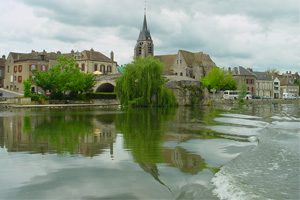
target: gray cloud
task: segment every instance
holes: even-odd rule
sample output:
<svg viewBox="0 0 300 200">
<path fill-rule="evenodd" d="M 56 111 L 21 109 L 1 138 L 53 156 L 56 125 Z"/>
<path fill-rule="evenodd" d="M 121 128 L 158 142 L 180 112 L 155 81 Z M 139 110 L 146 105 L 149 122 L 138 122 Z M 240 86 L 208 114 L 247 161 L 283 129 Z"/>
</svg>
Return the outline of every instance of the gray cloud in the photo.
<svg viewBox="0 0 300 200">
<path fill-rule="evenodd" d="M 300 66 L 300 54 L 298 49 L 300 44 L 299 33 L 299 5 L 298 0 L 287 0 L 283 2 L 278 0 L 249 0 L 245 1 L 235 0 L 203 0 L 199 1 L 193 0 L 153 0 L 148 2 L 147 13 L 148 25 L 154 40 L 155 52 L 160 54 L 175 53 L 180 49 L 195 51 L 203 51 L 210 54 L 216 63 L 221 66 L 243 65 L 254 66 L 262 70 L 274 67 L 284 70 L 298 70 Z M 51 38 L 68 46 L 73 44 L 82 47 L 94 44 L 109 49 L 117 49 L 122 58 L 121 63 L 130 61 L 135 43 L 142 25 L 144 1 L 132 0 L 113 0 L 109 1 L 103 0 L 74 1 L 46 0 L 15 0 L 17 4 L 21 3 L 33 12 L 41 26 L 50 29 L 49 33 L 37 34 L 32 32 L 42 38 Z M 16 33 L 17 38 L 22 36 Z M 109 43 L 109 38 L 114 40 Z"/>
</svg>

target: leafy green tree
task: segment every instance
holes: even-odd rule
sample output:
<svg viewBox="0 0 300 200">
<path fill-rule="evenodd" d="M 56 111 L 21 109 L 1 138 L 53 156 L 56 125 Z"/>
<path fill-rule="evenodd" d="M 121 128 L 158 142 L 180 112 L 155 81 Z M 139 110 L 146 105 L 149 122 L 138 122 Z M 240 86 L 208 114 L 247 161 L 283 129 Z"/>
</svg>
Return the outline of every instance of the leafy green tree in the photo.
<svg viewBox="0 0 300 200">
<path fill-rule="evenodd" d="M 31 94 L 31 88 L 32 84 L 30 80 L 26 80 L 23 82 L 24 90 L 24 97 L 31 97 L 32 92 Z"/>
<path fill-rule="evenodd" d="M 81 94 L 90 92 L 95 84 L 95 78 L 93 74 L 81 72 L 73 58 L 69 58 L 62 56 L 58 58 L 58 63 L 47 71 L 35 71 L 33 80 L 35 84 L 43 89 L 44 91 L 49 90 L 51 94 L 51 99 L 57 99 L 64 98 L 68 94 L 76 98 Z"/>
<path fill-rule="evenodd" d="M 116 82 L 116 93 L 120 101 L 122 106 L 135 106 L 139 107 L 164 106 L 175 106 L 177 103 L 174 94 L 170 90 L 165 87 L 165 81 L 162 75 L 162 63 L 158 60 L 152 57 L 148 57 L 146 58 L 139 58 L 135 60 L 131 63 L 126 65 L 123 75 Z"/>
<path fill-rule="evenodd" d="M 247 87 L 245 83 L 244 83 L 240 85 L 239 89 L 238 98 L 240 103 L 243 103 L 244 101 L 245 96 L 246 98 L 247 92 Z"/>
<path fill-rule="evenodd" d="M 299 81 L 298 79 L 294 81 L 294 84 L 298 85 L 299 89 L 299 91 L 298 95 L 300 96 L 300 79 Z"/>
<path fill-rule="evenodd" d="M 209 71 L 209 72 L 201 81 L 204 87 L 205 87 L 209 90 L 213 89 L 220 90 L 235 90 L 237 87 L 236 81 L 233 78 L 230 72 L 221 70 L 221 69 L 216 66 Z"/>
</svg>

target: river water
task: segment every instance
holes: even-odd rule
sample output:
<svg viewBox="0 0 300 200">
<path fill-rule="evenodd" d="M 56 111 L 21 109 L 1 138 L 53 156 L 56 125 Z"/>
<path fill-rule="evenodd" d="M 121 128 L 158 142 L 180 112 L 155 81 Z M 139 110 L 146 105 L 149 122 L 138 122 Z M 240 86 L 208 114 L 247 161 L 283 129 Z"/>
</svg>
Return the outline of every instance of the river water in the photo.
<svg viewBox="0 0 300 200">
<path fill-rule="evenodd" d="M 153 109 L 143 109 L 124 111 L 119 109 L 81 108 L 73 109 L 49 108 L 9 110 L 0 112 L 0 199 L 84 199 L 88 200 L 103 199 L 300 199 L 300 104 L 269 104 L 261 105 L 184 108 L 171 110 Z"/>
</svg>

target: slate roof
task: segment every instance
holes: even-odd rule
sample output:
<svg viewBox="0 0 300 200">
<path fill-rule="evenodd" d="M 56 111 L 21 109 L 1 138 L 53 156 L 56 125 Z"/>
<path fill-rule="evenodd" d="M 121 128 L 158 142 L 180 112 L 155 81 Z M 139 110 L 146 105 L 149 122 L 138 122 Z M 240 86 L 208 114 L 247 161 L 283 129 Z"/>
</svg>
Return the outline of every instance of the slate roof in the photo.
<svg viewBox="0 0 300 200">
<path fill-rule="evenodd" d="M 86 60 L 96 61 L 109 62 L 113 62 L 112 60 L 103 54 L 97 51 L 91 50 L 85 50 L 82 52 L 80 53 L 84 55 L 84 58 L 88 59 Z"/>
<path fill-rule="evenodd" d="M 173 74 L 173 65 L 176 59 L 177 55 L 178 54 L 171 54 L 169 55 L 163 55 L 155 56 L 155 58 L 159 59 L 164 65 L 164 72 L 167 74 Z"/>
<path fill-rule="evenodd" d="M 182 54 L 187 65 L 192 67 L 193 65 L 197 65 L 197 66 L 201 65 L 205 66 L 208 65 L 215 66 L 215 64 L 212 60 L 209 55 L 202 52 L 199 52 L 195 53 L 184 50 L 180 50 L 178 51 Z"/>
<path fill-rule="evenodd" d="M 253 72 L 256 76 L 257 80 L 261 80 L 272 81 L 272 76 L 266 72 Z"/>
<path fill-rule="evenodd" d="M 40 52 L 33 51 L 30 53 L 22 53 L 10 52 L 15 62 L 28 61 L 40 61 L 42 60 L 42 56 L 44 56 L 44 60 L 47 61 L 52 60 L 56 60 L 58 56 L 58 54 L 53 52 L 48 52 L 50 53 L 44 52 L 46 51 Z"/>
<path fill-rule="evenodd" d="M 5 62 L 6 60 L 2 58 L 0 58 L 0 67 L 4 67 L 5 66 Z"/>
<path fill-rule="evenodd" d="M 140 32 L 138 40 L 139 41 L 152 40 L 150 32 L 148 29 L 147 24 L 146 15 L 144 15 L 143 27 L 141 31 Z"/>
<path fill-rule="evenodd" d="M 237 67 L 234 67 L 232 71 L 233 73 L 233 75 L 237 75 L 238 77 L 238 75 L 245 76 L 255 76 L 256 78 L 256 75 L 250 71 L 245 68 L 241 66 Z"/>
<path fill-rule="evenodd" d="M 95 51 L 91 49 L 92 50 L 85 50 L 80 53 L 78 52 L 65 53 L 63 54 L 59 52 L 55 53 L 56 52 L 45 52 L 47 51 L 39 52 L 33 51 L 30 53 L 22 53 L 10 52 L 10 54 L 13 58 L 15 62 L 30 61 L 41 61 L 42 59 L 42 55 L 44 55 L 44 60 L 47 61 L 51 60 L 55 60 L 61 55 L 63 55 L 67 57 L 72 57 L 76 54 L 81 54 L 84 56 L 78 60 L 87 60 L 105 62 L 113 62 L 112 60 L 103 54 L 97 51 Z"/>
</svg>

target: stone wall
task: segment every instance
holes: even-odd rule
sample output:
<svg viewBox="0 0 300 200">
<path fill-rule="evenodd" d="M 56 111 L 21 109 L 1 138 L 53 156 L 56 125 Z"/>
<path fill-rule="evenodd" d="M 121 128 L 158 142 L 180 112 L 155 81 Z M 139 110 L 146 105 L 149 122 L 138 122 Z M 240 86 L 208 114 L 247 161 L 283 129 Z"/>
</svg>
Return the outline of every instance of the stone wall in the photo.
<svg viewBox="0 0 300 200">
<path fill-rule="evenodd" d="M 180 106 L 184 106 L 196 104 L 199 104 L 200 102 L 203 98 L 203 93 L 201 89 L 200 88 L 200 82 L 196 80 L 192 79 L 177 79 L 172 77 L 168 77 L 168 82 L 167 80 L 166 86 L 174 92 L 177 101 Z"/>
</svg>

